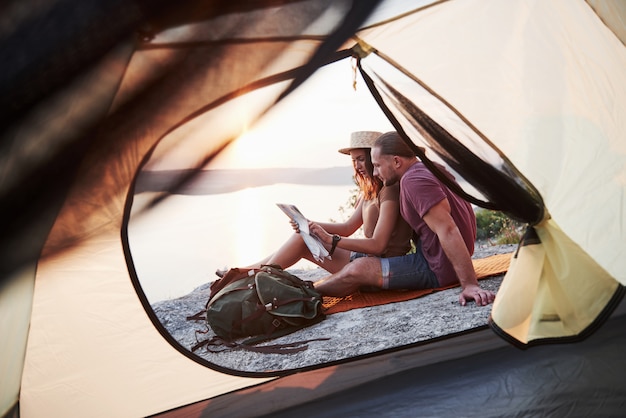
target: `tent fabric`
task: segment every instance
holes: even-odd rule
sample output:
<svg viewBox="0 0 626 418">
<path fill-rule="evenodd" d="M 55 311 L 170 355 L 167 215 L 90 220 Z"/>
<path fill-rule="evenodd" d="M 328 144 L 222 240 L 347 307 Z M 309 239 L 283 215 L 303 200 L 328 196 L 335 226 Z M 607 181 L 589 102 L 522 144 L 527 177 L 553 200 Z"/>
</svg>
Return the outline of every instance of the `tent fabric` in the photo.
<svg viewBox="0 0 626 418">
<path fill-rule="evenodd" d="M 151 323 L 136 294 L 130 281 L 118 272 L 127 265 L 117 234 L 102 234 L 96 239 L 87 241 L 73 250 L 39 264 L 37 276 L 47 278 L 37 281 L 26 358 L 21 386 L 20 407 L 21 416 L 145 416 L 202 398 L 260 383 L 264 379 L 244 379 L 217 372 L 198 365 L 178 352 L 164 340 Z"/>
<path fill-rule="evenodd" d="M 514 338 L 517 343 L 523 346 L 543 340 L 565 339 L 587 333 L 590 327 L 595 326 L 598 318 L 604 316 L 606 308 L 613 309 L 613 302 L 623 297 L 624 288 L 566 236 L 551 220 L 533 229 L 537 235 L 537 239 L 527 245 L 522 245 L 512 260 L 512 266 L 501 286 L 491 314 L 491 321 L 499 332 Z"/>
<path fill-rule="evenodd" d="M 492 142 L 531 183 L 539 192 L 550 217 L 620 283 L 626 284 L 624 233 L 624 159 L 626 143 L 623 138 L 626 122 L 620 117 L 626 110 L 626 86 L 623 69 L 626 65 L 626 48 L 585 2 L 520 2 L 512 5 L 496 1 L 466 2 L 449 1 L 429 8 L 422 13 L 409 14 L 388 25 L 372 28 L 359 34 L 359 38 L 391 59 L 407 72 L 418 78 L 444 98 Z M 407 53 L 406 44 L 396 41 L 401 38 L 411 39 L 411 50 L 420 53 Z M 590 214 L 589 222 L 579 222 L 579 213 Z M 598 168 L 597 161 L 604 161 Z"/>
<path fill-rule="evenodd" d="M 320 369 L 308 370 L 285 376 L 266 383 L 205 400 L 156 415 L 160 417 L 181 417 L 198 416 L 202 417 L 251 415 L 258 416 L 302 404 L 304 400 L 314 402 L 328 395 L 369 382 L 381 376 L 392 376 L 397 373 L 430 364 L 438 363 L 457 358 L 461 352 L 465 356 L 488 351 L 506 346 L 505 342 L 487 329 L 483 328 L 449 338 L 415 346 L 405 347 L 401 350 L 389 352 L 352 362 L 338 364 Z"/>
<path fill-rule="evenodd" d="M 620 39 L 622 43 L 626 45 L 626 24 L 624 17 L 626 14 L 626 5 L 623 1 L 617 0 L 586 0 L 588 4 L 592 7 L 598 16 L 616 36 Z"/>
<path fill-rule="evenodd" d="M 418 141 L 471 183 L 498 209 L 536 226 L 546 251 L 546 258 L 559 265 L 556 275 L 548 263 L 530 280 L 515 271 L 522 266 L 514 265 L 508 273 L 494 309 L 493 326 L 501 332 L 519 325 L 520 318 L 511 321 L 509 306 L 519 300 L 519 291 L 528 296 L 525 319 L 531 318 L 530 311 L 545 313 L 533 319 L 543 323 L 528 335 L 507 334 L 522 344 L 555 338 L 580 335 L 613 308 L 612 299 L 621 297 L 626 264 L 624 241 L 624 160 L 623 119 L 616 116 L 626 110 L 624 74 L 626 51 L 615 34 L 602 25 L 594 31 L 570 33 L 565 29 L 579 21 L 591 26 L 598 17 L 585 2 L 572 6 L 557 2 L 525 2 L 511 7 L 500 2 L 483 1 L 479 3 L 483 12 L 469 23 L 465 19 L 478 4 L 470 2 L 445 2 L 424 12 L 402 16 L 392 25 L 371 28 L 359 34 L 361 48 L 374 57 L 374 66 L 369 55 L 364 57 L 362 66 L 371 79 L 370 87 L 407 141 Z M 400 33 L 411 40 L 419 54 L 407 54 L 403 44 L 395 42 Z M 585 44 L 612 45 L 619 51 L 612 57 L 600 48 L 575 48 Z M 511 44 L 522 42 L 523 56 L 506 56 Z M 597 234 L 589 233 L 589 223 L 578 222 L 581 211 L 592 214 L 591 227 Z M 462 46 L 453 63 L 446 44 Z M 498 37 L 490 36 L 504 24 L 514 28 Z M 504 53 L 503 68 L 489 65 Z M 594 66 L 579 65 L 584 58 L 593 58 Z M 507 97 L 519 98 L 513 103 L 496 103 Z M 595 166 L 598 157 L 608 165 L 602 168 Z M 505 115 L 504 119 L 494 120 L 495 109 L 498 105 L 498 115 Z M 506 306 L 507 315 L 494 311 L 500 306 Z M 544 17 L 559 15 L 559 24 Z M 558 318 L 548 326 L 545 315 Z M 545 289 L 535 294 L 537 280 Z M 431 38 L 445 39 L 444 44 L 430 42 Z M 590 80 L 593 88 L 583 85 L 580 80 Z M 551 232 L 558 231 L 563 231 L 556 240 Z M 428 107 L 429 115 L 425 114 L 419 107 Z M 572 267 L 583 260 L 589 261 L 584 265 Z M 488 101 L 478 107 L 477 99 Z M 534 258 L 531 264 L 540 263 L 540 258 Z M 508 93 L 496 97 L 495 91 Z M 464 65 L 453 65 L 459 59 Z"/>
<path fill-rule="evenodd" d="M 55 415 L 60 416 L 143 416 L 261 382 L 223 374 L 199 366 L 170 346 L 154 327 L 131 282 L 122 237 L 123 219 L 133 180 L 140 166 L 158 140 L 170 151 L 185 132 L 172 130 L 179 122 L 208 104 L 217 103 L 203 114 L 203 122 L 225 127 L 198 150 L 199 160 L 191 162 L 190 166 L 201 166 L 271 105 L 289 85 L 284 83 L 253 97 L 257 103 L 249 120 L 240 120 L 230 125 L 224 123 L 225 106 L 220 99 L 234 92 L 242 96 L 247 85 L 263 77 L 265 70 L 270 74 L 280 73 L 306 64 L 339 24 L 345 15 L 355 19 L 346 26 L 359 24 L 349 9 L 338 2 L 332 3 L 341 13 L 326 14 L 330 2 L 322 1 L 288 2 L 271 13 L 225 14 L 191 27 L 189 32 L 205 33 L 207 29 L 225 42 L 178 43 L 155 49 L 137 47 L 128 65 L 119 65 L 123 71 L 110 113 L 90 135 L 88 152 L 80 159 L 75 179 L 46 241 L 42 259 L 38 262 L 32 313 L 20 393 L 20 411 L 23 416 Z M 364 2 L 353 10 L 370 9 L 375 2 Z M 151 373 L 150 368 L 160 364 L 166 366 Z M 258 8 L 277 6 L 274 1 Z M 308 34 L 315 22 L 317 33 Z M 246 96 L 246 107 L 253 102 Z M 240 40 L 247 32 L 250 39 Z M 233 106 L 241 105 L 242 100 L 235 101 Z M 204 382 L 211 382 L 209 391 Z M 77 389 L 83 395 L 74 396 Z"/>
<path fill-rule="evenodd" d="M 418 2 L 409 14 L 394 1 L 383 2 L 368 27 L 357 30 L 378 2 L 298 1 L 217 2 L 200 0 L 171 3 L 162 1 L 92 2 L 52 1 L 42 10 L 38 3 L 10 2 L 5 10 L 14 23 L 2 30 L 4 64 L 0 80 L 3 101 L 8 98 L 2 131 L 2 247 L 1 327 L 2 389 L 0 414 L 19 412 L 20 416 L 146 416 L 253 387 L 260 392 L 283 383 L 299 388 L 315 386 L 296 375 L 284 380 L 230 375 L 203 366 L 171 345 L 156 323 L 134 276 L 125 225 L 132 207 L 133 184 L 138 171 L 197 139 L 194 132 L 200 123 L 214 126 L 213 136 L 198 143 L 198 158 L 189 162 L 190 169 L 200 167 L 323 63 L 329 62 L 352 34 L 362 48 L 371 48 L 376 57 L 387 59 L 436 94 L 476 134 L 463 144 L 526 187 L 533 202 L 541 201 L 543 217 L 535 223 L 543 246 L 529 246 L 519 253 L 537 261 L 510 266 L 506 287 L 521 286 L 523 311 L 549 313 L 563 305 L 573 329 L 544 331 L 533 314 L 524 332 L 503 303 L 494 307 L 494 322 L 522 341 L 580 332 L 626 284 L 625 196 L 626 172 L 626 51 L 623 32 L 624 7 L 617 2 L 571 0 L 503 2 L 495 0 Z M 600 293 L 599 303 L 574 313 L 553 288 L 566 293 L 583 282 Z M 363 380 L 388 372 L 376 359 L 361 364 Z M 408 115 L 398 126 L 415 142 L 438 147 L 422 139 Z M 337 374 L 351 367 L 328 366 L 316 373 L 321 382 L 343 379 Z M 250 105 L 249 120 L 232 121 L 225 116 Z M 470 132 L 453 126 L 440 116 L 436 122 L 449 133 Z M 402 85 L 391 86 L 415 103 L 419 99 Z M 519 285 L 514 277 L 524 271 L 534 279 Z M 84 6 L 71 15 L 62 13 L 79 3 Z M 358 383 L 344 375 L 344 387 Z M 584 271 L 572 271 L 582 258 Z M 263 408 L 269 412 L 281 407 L 276 403 Z M 437 108 L 424 112 L 436 118 Z M 65 25 L 73 17 L 79 26 Z M 414 352 L 398 350 L 397 357 Z M 531 294 L 545 295 L 534 301 Z"/>
<path fill-rule="evenodd" d="M 549 345 L 522 352 L 511 346 L 505 347 L 459 359 L 416 368 L 355 387 L 306 404 L 265 415 L 279 418 L 296 416 L 325 417 L 331 409 L 333 415 L 354 417 L 407 416 L 447 417 L 460 415 L 468 417 L 551 416 L 578 416 L 615 417 L 623 415 L 623 407 L 626 397 L 623 374 L 626 363 L 623 353 L 626 348 L 626 336 L 623 331 L 626 324 L 626 315 L 610 321 L 591 339 L 578 344 L 564 345 Z"/>
<path fill-rule="evenodd" d="M 397 64 L 387 61 L 387 68 L 380 69 L 382 60 L 371 62 L 374 57 L 369 56 L 359 67 L 370 89 L 378 99 L 379 104 L 400 134 L 422 161 L 436 176 L 456 193 L 473 204 L 489 209 L 500 210 L 519 220 L 532 224 L 538 223 L 544 216 L 544 206 L 539 194 L 505 158 L 497 154 L 487 138 L 468 124 L 458 112 L 452 113 L 452 109 L 420 83 L 395 69 Z M 446 176 L 422 149 L 413 143 L 413 137 L 424 142 L 424 148 L 433 151 L 440 162 L 448 166 L 455 177 L 464 178 L 466 186 L 474 190 L 475 194 L 448 180 Z M 429 109 L 428 115 L 423 109 Z M 396 86 L 402 86 L 399 90 Z"/>
<path fill-rule="evenodd" d="M 344 297 L 332 297 L 324 296 L 323 301 L 324 312 L 328 315 L 354 309 L 385 304 L 390 303 L 404 301 L 421 297 L 431 293 L 450 288 L 456 287 L 455 285 L 447 287 L 432 289 L 404 291 L 364 292 L 360 292 Z M 474 269 L 479 280 L 485 278 L 503 274 L 507 271 L 511 260 L 511 254 L 497 254 L 486 258 L 473 260 Z"/>
<path fill-rule="evenodd" d="M 21 384 L 21 380 L 32 306 L 35 273 L 31 268 L 15 273 L 13 278 L 6 281 L 0 289 L 0 325 L 3 337 L 0 341 L 0 371 L 0 385 L 3 389 L 0 393 L 0 416 L 4 416 L 7 408 L 14 404 L 18 396 L 18 390 Z"/>
</svg>

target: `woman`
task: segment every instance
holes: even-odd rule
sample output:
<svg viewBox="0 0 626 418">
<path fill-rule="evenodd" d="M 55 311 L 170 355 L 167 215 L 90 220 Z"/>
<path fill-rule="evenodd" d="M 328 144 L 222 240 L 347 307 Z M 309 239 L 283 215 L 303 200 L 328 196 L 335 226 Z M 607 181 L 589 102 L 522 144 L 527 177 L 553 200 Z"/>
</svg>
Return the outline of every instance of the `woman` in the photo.
<svg viewBox="0 0 626 418">
<path fill-rule="evenodd" d="M 285 269 L 291 266 L 303 258 L 316 264 L 331 273 L 335 273 L 355 258 L 370 255 L 382 257 L 389 257 L 406 254 L 411 248 L 412 229 L 401 217 L 399 211 L 399 184 L 385 188 L 379 179 L 373 176 L 373 167 L 370 155 L 370 150 L 374 142 L 382 133 L 367 131 L 360 131 L 351 133 L 350 146 L 338 151 L 351 156 L 355 174 L 355 179 L 359 189 L 358 201 L 354 212 L 348 220 L 342 223 L 321 223 L 309 222 L 309 231 L 318 237 L 332 253 L 331 258 L 326 258 L 321 262 L 314 259 L 298 232 L 297 225 L 291 223 L 296 232 L 273 254 L 258 263 L 242 268 L 247 269 L 257 268 L 265 264 L 276 264 Z M 349 238 L 363 225 L 364 238 Z M 226 271 L 219 270 L 215 273 L 221 277 Z"/>
</svg>

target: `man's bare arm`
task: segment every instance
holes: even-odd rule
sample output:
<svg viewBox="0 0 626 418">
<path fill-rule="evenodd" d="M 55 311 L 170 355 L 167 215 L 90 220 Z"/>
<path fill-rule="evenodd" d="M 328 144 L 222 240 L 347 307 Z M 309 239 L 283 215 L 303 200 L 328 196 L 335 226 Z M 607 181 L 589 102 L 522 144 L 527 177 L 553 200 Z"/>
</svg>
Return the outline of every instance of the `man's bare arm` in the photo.
<svg viewBox="0 0 626 418">
<path fill-rule="evenodd" d="M 424 220 L 429 227 L 438 237 L 444 251 L 459 278 L 462 289 L 459 299 L 460 304 L 465 305 L 468 300 L 475 300 L 477 304 L 483 306 L 493 302 L 495 295 L 491 292 L 480 288 L 470 255 L 459 230 L 451 215 L 451 211 L 448 199 L 444 199 L 430 209 L 424 216 Z"/>
</svg>

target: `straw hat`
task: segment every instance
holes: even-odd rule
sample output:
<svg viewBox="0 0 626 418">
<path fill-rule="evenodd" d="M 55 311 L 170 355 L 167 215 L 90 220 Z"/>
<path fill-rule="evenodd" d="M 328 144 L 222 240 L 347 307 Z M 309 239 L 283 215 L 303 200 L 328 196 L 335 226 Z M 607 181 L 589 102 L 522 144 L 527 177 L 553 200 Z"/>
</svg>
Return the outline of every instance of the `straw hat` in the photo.
<svg viewBox="0 0 626 418">
<path fill-rule="evenodd" d="M 341 153 L 345 154 L 349 154 L 351 150 L 355 149 L 372 148 L 375 141 L 382 133 L 373 131 L 359 131 L 351 133 L 350 144 L 349 148 L 344 148 L 337 150 Z"/>
</svg>

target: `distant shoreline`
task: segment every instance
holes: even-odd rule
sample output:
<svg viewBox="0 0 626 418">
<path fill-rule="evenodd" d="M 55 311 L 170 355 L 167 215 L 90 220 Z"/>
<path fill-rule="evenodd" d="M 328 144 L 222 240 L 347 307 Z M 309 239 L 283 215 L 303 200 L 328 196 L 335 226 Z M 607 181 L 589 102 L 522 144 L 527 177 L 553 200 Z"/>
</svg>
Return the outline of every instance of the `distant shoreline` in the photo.
<svg viewBox="0 0 626 418">
<path fill-rule="evenodd" d="M 174 170 L 143 171 L 138 175 L 135 187 L 135 193 L 150 192 L 167 192 L 173 194 L 196 195 L 203 195 L 233 192 L 247 188 L 258 187 L 282 183 L 309 185 L 337 186 L 354 184 L 352 167 L 332 167 L 328 168 L 284 168 L 196 170 L 192 169 Z"/>
</svg>

